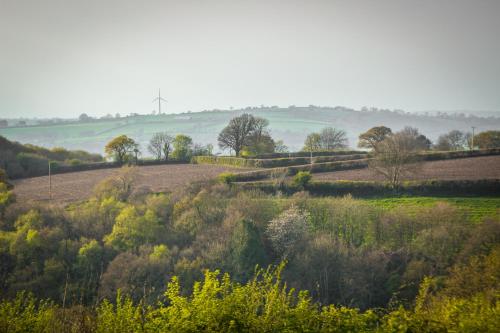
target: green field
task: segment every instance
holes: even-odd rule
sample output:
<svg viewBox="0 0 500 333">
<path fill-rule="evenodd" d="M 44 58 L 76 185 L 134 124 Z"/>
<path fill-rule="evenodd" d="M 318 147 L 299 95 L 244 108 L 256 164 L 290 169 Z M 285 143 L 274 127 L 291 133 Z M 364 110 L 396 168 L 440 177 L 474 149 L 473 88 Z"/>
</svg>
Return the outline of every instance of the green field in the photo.
<svg viewBox="0 0 500 333">
<path fill-rule="evenodd" d="M 391 210 L 400 207 L 411 212 L 416 212 L 424 207 L 430 207 L 442 202 L 449 204 L 464 212 L 469 215 L 469 219 L 474 222 L 479 222 L 488 217 L 498 217 L 500 213 L 500 198 L 494 197 L 474 197 L 470 198 L 460 197 L 405 197 L 399 198 L 365 199 L 371 205 L 386 210 Z"/>
</svg>

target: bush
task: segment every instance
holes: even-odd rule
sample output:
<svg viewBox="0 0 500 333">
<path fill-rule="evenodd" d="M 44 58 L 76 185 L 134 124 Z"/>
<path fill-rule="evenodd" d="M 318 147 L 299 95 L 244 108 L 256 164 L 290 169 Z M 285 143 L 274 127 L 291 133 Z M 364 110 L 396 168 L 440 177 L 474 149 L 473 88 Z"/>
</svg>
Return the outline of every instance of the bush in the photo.
<svg viewBox="0 0 500 333">
<path fill-rule="evenodd" d="M 19 153 L 16 157 L 19 163 L 23 169 L 25 175 L 33 176 L 36 175 L 43 175 L 48 173 L 48 159 L 42 156 L 37 154 L 27 153 Z"/>
<path fill-rule="evenodd" d="M 232 173 L 226 172 L 219 174 L 218 179 L 220 182 L 225 184 L 229 185 L 235 182 L 236 180 L 236 175 Z"/>
<path fill-rule="evenodd" d="M 82 163 L 82 161 L 78 159 L 69 159 L 71 160 L 67 160 L 66 163 L 71 166 L 75 166 L 83 164 Z"/>
<path fill-rule="evenodd" d="M 294 176 L 293 181 L 293 183 L 298 186 L 302 188 L 304 188 L 310 181 L 312 177 L 310 172 L 306 171 L 300 171 Z"/>
</svg>

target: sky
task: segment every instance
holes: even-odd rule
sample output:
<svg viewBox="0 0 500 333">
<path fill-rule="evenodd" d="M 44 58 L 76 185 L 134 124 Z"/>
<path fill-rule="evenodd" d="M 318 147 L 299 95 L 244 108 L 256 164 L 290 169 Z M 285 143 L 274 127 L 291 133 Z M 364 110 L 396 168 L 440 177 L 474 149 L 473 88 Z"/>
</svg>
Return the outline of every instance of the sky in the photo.
<svg viewBox="0 0 500 333">
<path fill-rule="evenodd" d="M 500 0 L 488 0 L 351 1 L 287 0 L 172 1 L 134 0 L 0 0 L 0 117 L 76 117 L 83 112 L 97 117 L 107 114 L 152 113 L 158 106 L 152 102 L 160 88 L 167 103 L 161 108 L 168 113 L 265 105 L 298 105 L 344 106 L 358 109 L 365 106 L 413 111 L 440 110 L 479 110 L 500 111 Z"/>
</svg>

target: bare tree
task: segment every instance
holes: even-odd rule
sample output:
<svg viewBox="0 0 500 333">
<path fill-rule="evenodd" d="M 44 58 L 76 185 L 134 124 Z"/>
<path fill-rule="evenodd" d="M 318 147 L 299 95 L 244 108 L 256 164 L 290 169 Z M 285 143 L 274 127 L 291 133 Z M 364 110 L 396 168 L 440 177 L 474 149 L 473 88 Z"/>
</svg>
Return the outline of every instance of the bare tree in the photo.
<svg viewBox="0 0 500 333">
<path fill-rule="evenodd" d="M 467 141 L 467 135 L 459 130 L 453 130 L 448 133 L 440 136 L 436 145 L 436 148 L 440 150 L 462 150 L 466 146 L 468 146 Z"/>
<path fill-rule="evenodd" d="M 173 137 L 169 135 L 165 132 L 159 132 L 154 134 L 149 143 L 148 147 L 148 151 L 155 156 L 156 160 L 160 160 L 163 155 L 165 160 L 168 160 L 169 155 L 172 150 Z"/>
<path fill-rule="evenodd" d="M 413 145 L 413 149 L 418 151 L 423 150 L 429 150 L 432 144 L 432 142 L 424 135 L 419 132 L 417 128 L 407 126 L 402 130 L 399 133 L 407 138 L 407 143 Z"/>
<path fill-rule="evenodd" d="M 330 127 L 325 127 L 320 133 L 320 143 L 322 150 L 329 151 L 333 150 L 346 148 L 348 144 L 348 141 L 346 136 L 346 132 L 342 130 Z"/>
<path fill-rule="evenodd" d="M 376 172 L 383 175 L 389 181 L 393 187 L 397 187 L 400 183 L 402 176 L 414 173 L 419 169 L 419 160 L 418 152 L 423 149 L 418 135 L 407 130 L 404 130 L 386 138 L 378 144 L 378 148 L 376 152 L 373 160 L 369 163 L 369 167 Z"/>
</svg>

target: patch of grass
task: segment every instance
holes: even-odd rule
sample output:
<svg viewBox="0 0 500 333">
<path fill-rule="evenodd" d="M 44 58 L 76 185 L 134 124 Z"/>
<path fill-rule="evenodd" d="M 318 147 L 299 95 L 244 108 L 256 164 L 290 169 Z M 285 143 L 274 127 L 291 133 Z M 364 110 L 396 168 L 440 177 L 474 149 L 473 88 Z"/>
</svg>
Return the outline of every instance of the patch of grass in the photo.
<svg viewBox="0 0 500 333">
<path fill-rule="evenodd" d="M 436 205 L 439 202 L 444 202 L 457 207 L 460 210 L 468 212 L 471 222 L 479 222 L 488 217 L 498 217 L 500 213 L 500 198 L 496 197 L 395 197 L 393 198 L 365 199 L 366 202 L 375 207 L 385 210 L 391 210 L 400 207 L 416 212 L 423 207 L 428 207 Z"/>
</svg>

